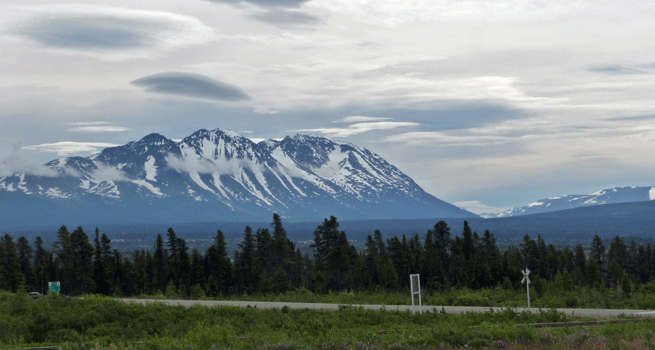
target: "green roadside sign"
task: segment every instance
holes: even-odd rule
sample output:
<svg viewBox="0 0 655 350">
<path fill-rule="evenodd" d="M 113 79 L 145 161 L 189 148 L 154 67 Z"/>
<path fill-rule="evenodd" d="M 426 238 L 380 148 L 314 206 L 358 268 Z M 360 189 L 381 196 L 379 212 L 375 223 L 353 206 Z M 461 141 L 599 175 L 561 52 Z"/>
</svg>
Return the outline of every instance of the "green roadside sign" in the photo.
<svg viewBox="0 0 655 350">
<path fill-rule="evenodd" d="M 48 282 L 48 288 L 49 286 L 48 292 L 54 292 L 59 293 L 60 291 L 60 282 Z"/>
</svg>

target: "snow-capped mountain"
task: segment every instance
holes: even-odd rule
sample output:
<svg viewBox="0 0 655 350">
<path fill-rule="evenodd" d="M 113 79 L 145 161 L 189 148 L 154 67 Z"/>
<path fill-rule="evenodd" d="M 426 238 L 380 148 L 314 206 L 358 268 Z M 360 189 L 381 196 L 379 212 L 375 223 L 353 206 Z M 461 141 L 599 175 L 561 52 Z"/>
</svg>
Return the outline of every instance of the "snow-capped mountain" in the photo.
<svg viewBox="0 0 655 350">
<path fill-rule="evenodd" d="M 655 187 L 618 187 L 616 188 L 602 190 L 588 195 L 569 195 L 549 198 L 536 201 L 524 207 L 516 207 L 501 213 L 495 217 L 507 217 L 551 212 L 589 206 L 608 204 L 614 204 L 655 200 Z"/>
<path fill-rule="evenodd" d="M 72 157 L 55 160 L 45 164 L 56 176 L 40 176 L 23 173 L 0 177 L 0 212 L 5 221 L 66 219 L 92 223 L 121 222 L 178 222 L 268 220 L 273 211 L 292 221 L 311 221 L 334 215 L 341 219 L 475 217 L 476 215 L 444 202 L 425 192 L 409 177 L 377 155 L 366 149 L 316 136 L 298 135 L 278 141 L 268 140 L 256 143 L 236 133 L 220 129 L 210 131 L 202 129 L 176 143 L 156 133 L 118 147 L 108 148 L 90 157 Z"/>
</svg>

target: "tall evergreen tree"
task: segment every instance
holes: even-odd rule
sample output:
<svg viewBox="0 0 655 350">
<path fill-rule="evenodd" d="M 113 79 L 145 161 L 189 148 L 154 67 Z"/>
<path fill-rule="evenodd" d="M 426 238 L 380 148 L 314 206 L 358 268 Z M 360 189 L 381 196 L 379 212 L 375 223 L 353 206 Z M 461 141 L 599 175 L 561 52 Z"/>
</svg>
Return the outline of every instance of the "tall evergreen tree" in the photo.
<svg viewBox="0 0 655 350">
<path fill-rule="evenodd" d="M 96 289 L 95 292 L 100 294 L 107 295 L 111 295 L 111 283 L 109 279 L 106 257 L 106 253 L 104 252 L 101 238 L 98 227 L 95 231 L 94 245 L 93 272 L 93 278 Z"/>
<path fill-rule="evenodd" d="M 257 276 L 255 268 L 256 261 L 255 260 L 256 256 L 255 249 L 255 243 L 252 229 L 248 226 L 245 227 L 243 240 L 239 244 L 240 252 L 239 256 L 240 264 L 239 268 L 236 272 L 236 277 L 238 277 L 245 290 L 249 293 L 254 292 L 257 285 Z"/>
<path fill-rule="evenodd" d="M 364 260 L 365 268 L 364 266 L 365 273 L 363 277 L 366 281 L 367 286 L 371 287 L 376 285 L 380 285 L 379 270 L 378 266 L 380 262 L 379 263 L 378 251 L 376 243 L 371 235 L 368 235 L 365 246 L 366 247 Z"/>
<path fill-rule="evenodd" d="M 153 285 L 156 290 L 163 294 L 166 290 L 167 285 L 169 280 L 168 265 L 168 253 L 165 247 L 164 241 L 161 235 L 159 233 L 156 238 L 153 256 Z"/>
<path fill-rule="evenodd" d="M 274 266 L 274 242 L 268 229 L 264 228 L 259 228 L 255 234 L 255 262 L 256 260 L 255 269 L 257 274 L 261 276 L 262 272 L 265 272 L 270 278 L 274 272 L 273 268 Z"/>
<path fill-rule="evenodd" d="M 482 239 L 483 242 L 482 247 L 482 255 L 484 262 L 483 285 L 486 287 L 490 287 L 498 285 L 501 281 L 501 274 L 502 262 L 500 250 L 498 248 L 496 239 L 492 233 L 488 230 L 486 230 Z"/>
<path fill-rule="evenodd" d="M 227 254 L 225 237 L 221 230 L 218 230 L 212 246 L 208 251 L 206 257 L 208 261 L 210 284 L 214 284 L 218 291 L 225 295 L 229 293 L 233 284 L 233 266 Z"/>
<path fill-rule="evenodd" d="M 7 272 L 5 265 L 5 256 L 4 239 L 0 239 L 0 290 L 9 290 Z"/>
<path fill-rule="evenodd" d="M 592 240 L 591 249 L 591 256 L 595 261 L 597 266 L 600 270 L 602 275 L 604 274 L 606 261 L 606 248 L 601 238 L 597 235 L 595 235 Z"/>
<path fill-rule="evenodd" d="M 608 251 L 607 258 L 610 263 L 613 259 L 621 267 L 625 269 L 627 267 L 629 259 L 628 249 L 625 243 L 622 238 L 617 235 L 613 240 Z"/>
<path fill-rule="evenodd" d="M 203 285 L 206 283 L 205 277 L 203 257 L 202 256 L 197 248 L 193 248 L 191 256 L 191 267 L 190 286 L 195 286 L 196 284 Z"/>
<path fill-rule="evenodd" d="M 25 285 L 30 291 L 36 289 L 36 283 L 34 273 L 34 269 L 32 264 L 33 256 L 33 250 L 27 238 L 21 236 L 18 240 L 17 248 L 19 260 L 21 268 L 21 272 L 23 273 L 25 280 Z"/>
<path fill-rule="evenodd" d="M 273 221 L 271 225 L 273 226 L 273 238 L 275 246 L 275 263 L 277 267 L 282 267 L 288 275 L 291 270 L 291 265 L 293 265 L 295 247 L 293 243 L 288 239 L 286 231 L 282 224 L 281 218 L 277 213 L 273 213 Z"/>
<path fill-rule="evenodd" d="M 539 249 L 537 243 L 526 234 L 524 237 L 520 247 L 523 259 L 524 266 L 528 268 L 533 274 L 539 274 L 540 272 L 539 265 L 540 267 L 539 254 Z"/>
<path fill-rule="evenodd" d="M 315 267 L 318 275 L 317 279 L 322 285 L 318 288 L 337 290 L 341 290 L 352 286 L 352 276 L 348 272 L 351 267 L 352 260 L 357 258 L 357 254 L 351 255 L 352 251 L 344 231 L 338 231 L 339 225 L 336 217 L 332 216 L 328 219 L 324 219 L 323 225 L 319 225 L 314 232 L 314 243 L 310 246 L 314 249 L 315 257 Z"/>
<path fill-rule="evenodd" d="M 82 227 L 78 227 L 70 236 L 72 254 L 73 268 L 71 282 L 71 293 L 77 295 L 95 291 L 95 286 L 93 279 L 93 261 L 94 249 Z"/>
<path fill-rule="evenodd" d="M 72 287 L 74 259 L 70 233 L 66 227 L 67 226 L 61 226 L 57 232 L 57 239 L 53 245 L 53 249 L 55 257 L 55 262 L 58 267 L 58 279 L 61 284 L 61 288 L 60 292 L 63 294 L 70 294 L 72 291 Z"/>
<path fill-rule="evenodd" d="M 35 290 L 43 294 L 47 291 L 47 282 L 49 281 L 48 268 L 48 263 L 50 259 L 51 254 L 45 250 L 43 246 L 44 242 L 40 236 L 37 236 L 35 240 L 34 268 L 35 274 Z"/>
<path fill-rule="evenodd" d="M 577 244 L 575 252 L 575 266 L 573 272 L 573 278 L 576 283 L 581 286 L 585 284 L 585 280 L 584 275 L 587 269 L 587 258 L 584 251 L 582 244 Z"/>
<path fill-rule="evenodd" d="M 21 270 L 21 266 L 20 261 L 13 238 L 9 234 L 5 234 L 2 240 L 2 244 L 4 252 L 4 263 L 3 261 L 6 283 L 6 287 L 13 292 L 16 292 L 20 286 L 24 285 L 25 281 L 25 278 Z"/>
<path fill-rule="evenodd" d="M 440 283 L 444 283 L 447 274 L 450 269 L 450 258 L 451 238 L 450 229 L 445 221 L 440 221 L 434 225 L 433 231 L 434 235 L 434 242 L 435 248 L 437 252 L 441 259 L 441 264 L 438 276 Z"/>
</svg>

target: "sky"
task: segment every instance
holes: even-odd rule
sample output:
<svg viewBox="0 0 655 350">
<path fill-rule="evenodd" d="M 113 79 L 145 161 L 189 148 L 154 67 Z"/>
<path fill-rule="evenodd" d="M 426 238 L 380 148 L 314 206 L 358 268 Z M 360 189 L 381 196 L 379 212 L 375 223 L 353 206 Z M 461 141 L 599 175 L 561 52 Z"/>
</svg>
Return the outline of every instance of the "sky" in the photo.
<svg viewBox="0 0 655 350">
<path fill-rule="evenodd" d="M 0 175 L 22 170 L 38 174 L 46 161 L 67 156 L 88 156 L 107 147 L 124 144 L 154 132 L 178 140 L 200 129 L 227 128 L 255 141 L 300 133 L 318 135 L 368 148 L 414 179 L 423 189 L 441 199 L 478 213 L 493 213 L 552 196 L 589 193 L 616 186 L 653 186 L 655 163 L 655 1 L 514 0 L 168 0 L 63 2 L 3 0 L 0 6 L 0 136 Z"/>
</svg>

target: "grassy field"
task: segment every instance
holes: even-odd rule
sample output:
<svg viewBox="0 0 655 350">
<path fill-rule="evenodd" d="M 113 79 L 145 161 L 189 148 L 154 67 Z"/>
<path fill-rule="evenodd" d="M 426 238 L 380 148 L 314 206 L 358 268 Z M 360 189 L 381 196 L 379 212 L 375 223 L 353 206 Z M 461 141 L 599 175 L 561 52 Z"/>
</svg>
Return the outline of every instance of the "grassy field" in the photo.
<svg viewBox="0 0 655 350">
<path fill-rule="evenodd" d="M 629 348 L 638 349 L 655 347 L 655 320 L 650 318 L 634 322 L 588 326 L 537 328 L 533 324 L 581 321 L 551 309 L 532 314 L 511 311 L 447 315 L 436 312 L 422 315 L 391 311 L 370 311 L 350 306 L 344 306 L 333 312 L 309 310 L 237 308 L 231 307 L 172 307 L 154 303 L 146 306 L 119 302 L 107 297 L 88 295 L 81 299 L 56 296 L 34 300 L 21 293 L 14 294 L 2 292 L 0 296 L 0 347 L 12 349 L 54 345 L 67 349 L 162 349 L 429 349 L 487 348 L 492 349 L 620 349 Z"/>
</svg>

